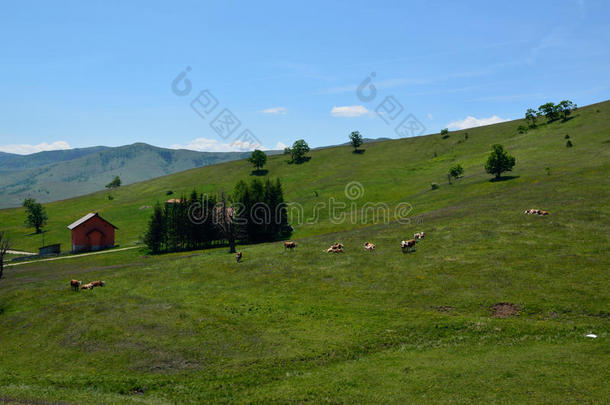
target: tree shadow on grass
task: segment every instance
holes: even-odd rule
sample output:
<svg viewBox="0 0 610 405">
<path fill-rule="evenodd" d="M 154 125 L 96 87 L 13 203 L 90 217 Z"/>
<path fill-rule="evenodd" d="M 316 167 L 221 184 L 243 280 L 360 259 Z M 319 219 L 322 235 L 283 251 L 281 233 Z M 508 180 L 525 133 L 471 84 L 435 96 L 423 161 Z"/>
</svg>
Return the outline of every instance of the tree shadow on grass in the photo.
<svg viewBox="0 0 610 405">
<path fill-rule="evenodd" d="M 267 175 L 269 171 L 266 169 L 260 169 L 258 170 L 253 170 L 251 173 L 251 175 L 256 176 L 263 176 Z"/>
<path fill-rule="evenodd" d="M 41 232 L 40 233 L 36 233 L 35 231 L 31 233 L 24 235 L 28 237 L 32 236 L 41 235 L 48 232 L 47 230 L 41 230 Z"/>
<path fill-rule="evenodd" d="M 358 154 L 364 154 L 366 150 L 364 149 L 357 149 L 355 150 L 351 153 Z"/>
<path fill-rule="evenodd" d="M 506 181 L 518 178 L 521 176 L 502 176 L 499 178 L 495 178 L 490 179 L 490 182 L 497 182 Z"/>
</svg>

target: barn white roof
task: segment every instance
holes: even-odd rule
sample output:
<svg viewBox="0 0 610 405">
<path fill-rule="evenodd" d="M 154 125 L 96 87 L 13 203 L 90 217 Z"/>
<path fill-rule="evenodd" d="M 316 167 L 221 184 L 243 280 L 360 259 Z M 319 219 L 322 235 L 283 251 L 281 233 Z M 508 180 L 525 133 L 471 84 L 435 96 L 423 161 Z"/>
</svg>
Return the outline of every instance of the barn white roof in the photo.
<svg viewBox="0 0 610 405">
<path fill-rule="evenodd" d="M 67 227 L 67 228 L 71 230 L 77 227 L 83 223 L 94 217 L 100 215 L 96 212 L 94 213 L 89 213 L 71 224 Z M 104 219 L 100 217 L 100 218 L 115 228 L 118 229 L 118 228 L 109 222 Z"/>
</svg>

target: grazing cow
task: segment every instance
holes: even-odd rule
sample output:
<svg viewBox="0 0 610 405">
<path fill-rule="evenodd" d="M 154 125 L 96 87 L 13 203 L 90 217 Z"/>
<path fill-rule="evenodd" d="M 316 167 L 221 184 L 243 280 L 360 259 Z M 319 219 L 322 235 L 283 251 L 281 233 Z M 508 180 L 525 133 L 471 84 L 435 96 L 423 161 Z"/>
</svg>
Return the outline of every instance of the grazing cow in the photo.
<svg viewBox="0 0 610 405">
<path fill-rule="evenodd" d="M 419 240 L 423 239 L 425 235 L 424 232 L 419 232 L 414 234 L 414 238 L 415 240 Z"/>
<path fill-rule="evenodd" d="M 101 280 L 97 280 L 90 283 L 93 287 L 103 287 L 105 286 L 105 282 Z"/>
<path fill-rule="evenodd" d="M 365 242 L 364 245 L 365 250 L 369 251 L 373 251 L 375 249 L 375 245 L 369 242 Z"/>
<path fill-rule="evenodd" d="M 401 242 L 401 248 L 403 252 L 403 253 L 411 251 L 415 246 L 416 242 L 414 239 L 410 239 L 412 240 L 402 241 Z"/>
<path fill-rule="evenodd" d="M 239 263 L 241 261 L 242 257 L 242 252 L 240 251 L 236 253 L 236 262 Z"/>
<path fill-rule="evenodd" d="M 288 249 L 292 250 L 293 249 L 297 247 L 297 246 L 296 242 L 290 241 L 286 241 L 285 243 L 284 241 L 284 246 L 285 250 Z"/>
<path fill-rule="evenodd" d="M 81 286 L 81 289 L 88 290 L 92 290 L 94 287 L 95 286 L 91 283 L 87 283 L 89 284 L 85 284 Z"/>
<path fill-rule="evenodd" d="M 79 288 L 82 284 L 82 282 L 78 280 L 72 279 L 70 282 L 71 289 L 74 291 L 79 291 Z"/>
</svg>

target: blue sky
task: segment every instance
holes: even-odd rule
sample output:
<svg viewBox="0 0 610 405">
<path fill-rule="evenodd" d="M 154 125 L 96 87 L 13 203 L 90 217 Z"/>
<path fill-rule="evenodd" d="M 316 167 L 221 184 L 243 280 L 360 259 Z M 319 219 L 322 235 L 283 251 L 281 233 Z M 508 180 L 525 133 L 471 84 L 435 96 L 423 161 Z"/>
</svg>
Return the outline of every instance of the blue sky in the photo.
<svg viewBox="0 0 610 405">
<path fill-rule="evenodd" d="M 361 2 L 357 1 L 259 2 L 67 2 L 0 2 L 0 151 L 24 153 L 47 149 L 101 145 L 117 146 L 141 141 L 164 147 L 184 147 L 202 150 L 244 150 L 260 142 L 265 148 L 274 148 L 304 138 L 313 147 L 345 142 L 350 131 L 357 130 L 369 138 L 415 135 L 423 131 L 410 124 L 410 131 L 394 131 L 402 121 L 420 123 L 428 133 L 522 117 L 526 108 L 567 98 L 582 106 L 610 98 L 610 2 L 577 0 L 545 2 Z M 196 113 L 190 104 L 205 89 L 219 102 L 209 115 Z M 217 133 L 209 124 L 226 109 L 241 122 Z M 172 81 L 189 66 L 190 93 L 180 96 L 172 91 Z M 358 96 L 356 89 L 372 72 L 376 95 L 371 101 Z M 253 137 L 239 137 L 246 128 Z"/>
</svg>

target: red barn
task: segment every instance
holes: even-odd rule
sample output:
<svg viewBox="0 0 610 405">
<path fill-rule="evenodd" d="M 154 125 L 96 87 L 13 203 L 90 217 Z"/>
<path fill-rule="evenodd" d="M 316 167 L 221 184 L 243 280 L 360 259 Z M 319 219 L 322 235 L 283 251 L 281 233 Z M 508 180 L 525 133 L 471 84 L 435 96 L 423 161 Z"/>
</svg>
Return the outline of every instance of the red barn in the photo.
<svg viewBox="0 0 610 405">
<path fill-rule="evenodd" d="M 71 230 L 72 252 L 76 252 L 98 250 L 114 247 L 115 243 L 115 230 L 117 227 L 100 217 L 97 212 L 87 214 L 67 227 Z"/>
</svg>

